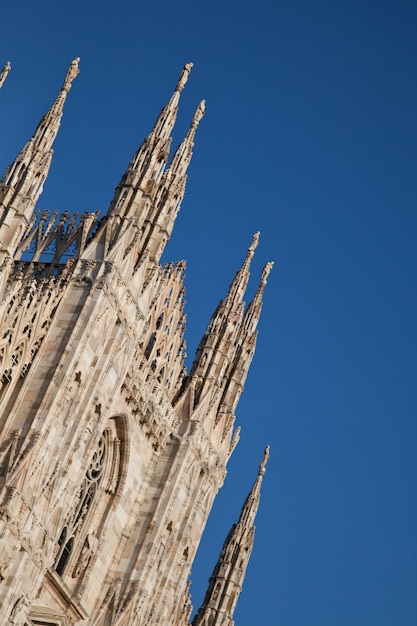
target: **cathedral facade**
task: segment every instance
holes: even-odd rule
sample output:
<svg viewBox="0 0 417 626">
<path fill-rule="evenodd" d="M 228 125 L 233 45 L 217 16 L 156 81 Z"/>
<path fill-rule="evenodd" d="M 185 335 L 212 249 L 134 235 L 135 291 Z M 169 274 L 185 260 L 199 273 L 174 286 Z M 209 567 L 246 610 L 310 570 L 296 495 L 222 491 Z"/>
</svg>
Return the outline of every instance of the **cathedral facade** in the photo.
<svg viewBox="0 0 417 626">
<path fill-rule="evenodd" d="M 41 214 L 36 207 L 51 164 L 53 142 L 59 130 L 64 104 L 79 70 L 77 58 L 71 64 L 56 99 L 0 182 L 0 625 L 47 626 L 186 626 L 191 623 L 190 571 L 213 501 L 225 478 L 227 463 L 240 437 L 234 414 L 254 352 L 263 293 L 272 263 L 265 265 L 255 297 L 246 308 L 243 301 L 251 261 L 260 236 L 256 233 L 227 294 L 213 313 L 189 373 L 185 367 L 184 263 L 160 264 L 160 259 L 171 233 L 182 200 L 196 131 L 204 113 L 204 100 L 197 108 L 187 134 L 170 159 L 170 145 L 180 97 L 193 64 L 185 65 L 170 101 L 160 112 L 154 127 L 132 159 L 117 188 L 106 214 Z M 233 626 L 233 615 L 253 544 L 255 519 L 268 453 L 266 449 L 254 484 L 226 541 L 211 577 L 205 599 L 192 622 L 193 626 Z M 0 89 L 6 86 L 9 62 L 0 75 Z"/>
</svg>

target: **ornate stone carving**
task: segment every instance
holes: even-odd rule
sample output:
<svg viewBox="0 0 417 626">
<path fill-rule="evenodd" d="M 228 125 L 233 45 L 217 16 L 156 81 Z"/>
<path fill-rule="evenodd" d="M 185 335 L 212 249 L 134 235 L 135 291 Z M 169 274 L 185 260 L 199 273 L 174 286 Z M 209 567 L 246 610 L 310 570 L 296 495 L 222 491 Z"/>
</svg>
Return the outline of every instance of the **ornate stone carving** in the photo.
<svg viewBox="0 0 417 626">
<path fill-rule="evenodd" d="M 187 626 L 192 608 L 186 583 L 199 540 L 215 496 L 224 479 L 226 463 L 239 437 L 232 435 L 235 409 L 254 349 L 257 322 L 270 265 L 265 266 L 258 292 L 247 310 L 242 300 L 249 276 L 249 265 L 259 238 L 256 233 L 245 260 L 209 324 L 188 377 L 186 372 L 184 262 L 159 265 L 182 200 L 196 131 L 205 111 L 205 101 L 199 103 L 185 137 L 169 162 L 170 145 L 180 97 L 193 64 L 185 65 L 172 97 L 161 112 L 151 133 L 135 154 L 117 188 L 108 213 L 99 221 L 97 213 L 36 213 L 34 209 L 48 173 L 65 100 L 78 71 L 78 57 L 70 65 L 59 94 L 30 139 L 0 181 L 0 200 L 4 214 L 0 236 L 0 571 L 0 622 L 20 626 L 27 621 L 66 624 L 86 623 L 96 626 L 122 626 L 152 623 L 161 626 Z M 253 533 L 250 528 L 240 542 L 250 550 Z M 35 598 L 28 617 L 29 598 Z"/>
<path fill-rule="evenodd" d="M 96 536 L 92 533 L 87 535 L 82 548 L 78 559 L 73 571 L 72 576 L 74 578 L 78 578 L 87 568 L 92 556 L 98 545 L 98 540 Z"/>
<path fill-rule="evenodd" d="M 20 597 L 18 601 L 15 604 L 10 615 L 10 624 L 17 626 L 22 626 L 25 624 L 27 616 L 29 611 L 30 605 L 29 599 L 25 595 Z"/>
</svg>

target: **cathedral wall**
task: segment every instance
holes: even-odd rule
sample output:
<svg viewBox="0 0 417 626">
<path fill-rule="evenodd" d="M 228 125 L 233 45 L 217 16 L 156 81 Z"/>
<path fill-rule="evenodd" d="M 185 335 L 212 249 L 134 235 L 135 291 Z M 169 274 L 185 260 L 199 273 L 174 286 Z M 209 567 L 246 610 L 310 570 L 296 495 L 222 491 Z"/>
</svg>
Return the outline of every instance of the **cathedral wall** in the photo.
<svg viewBox="0 0 417 626">
<path fill-rule="evenodd" d="M 78 70 L 78 58 L 71 63 L 57 98 L 0 182 L 1 219 L 0 260 L 0 624 L 37 624 L 101 626 L 185 626 L 191 616 L 187 579 L 215 497 L 224 480 L 226 464 L 239 435 L 233 434 L 234 412 L 254 347 L 255 329 L 267 270 L 246 323 L 242 299 L 258 234 L 254 236 L 246 260 L 212 318 L 188 377 L 185 370 L 184 262 L 159 265 L 160 256 L 170 236 L 183 195 L 197 127 L 204 113 L 204 100 L 197 108 L 186 136 L 168 164 L 169 148 L 180 96 L 193 64 L 185 65 L 170 101 L 162 110 L 151 133 L 138 150 L 116 192 L 107 215 L 98 221 L 98 214 L 38 214 L 33 212 L 51 164 L 52 148 L 60 123 L 64 103 Z M 236 596 L 228 596 L 224 624 L 230 625 Z M 237 588 L 240 579 L 228 576 Z"/>
</svg>

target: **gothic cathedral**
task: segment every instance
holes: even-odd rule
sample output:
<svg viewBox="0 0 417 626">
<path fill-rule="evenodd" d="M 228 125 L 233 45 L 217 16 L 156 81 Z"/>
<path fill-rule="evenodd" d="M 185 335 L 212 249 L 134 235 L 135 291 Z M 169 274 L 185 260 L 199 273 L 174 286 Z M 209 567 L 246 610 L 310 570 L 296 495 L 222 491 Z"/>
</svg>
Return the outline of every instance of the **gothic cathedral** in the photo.
<svg viewBox="0 0 417 626">
<path fill-rule="evenodd" d="M 169 150 L 180 97 L 193 64 L 185 65 L 173 95 L 156 120 L 155 126 L 133 157 L 121 179 L 105 216 L 38 213 L 36 206 L 51 164 L 52 146 L 59 129 L 65 101 L 78 72 L 78 58 L 72 62 L 56 99 L 0 182 L 0 624 L 22 626 L 188 626 L 191 620 L 189 580 L 191 566 L 215 497 L 225 478 L 226 466 L 240 435 L 233 416 L 253 357 L 264 288 L 272 263 L 265 265 L 254 300 L 245 308 L 243 298 L 258 237 L 255 233 L 246 256 L 225 297 L 212 315 L 189 373 L 185 368 L 184 263 L 159 264 L 183 198 L 195 134 L 204 113 L 204 101 L 198 106 L 186 136 L 169 161 Z M 254 484 L 226 541 L 211 577 L 205 599 L 192 622 L 193 626 L 234 626 L 233 615 L 253 545 L 254 523 L 268 453 L 266 449 Z M 0 87 L 4 87 L 10 63 L 0 73 Z"/>
</svg>

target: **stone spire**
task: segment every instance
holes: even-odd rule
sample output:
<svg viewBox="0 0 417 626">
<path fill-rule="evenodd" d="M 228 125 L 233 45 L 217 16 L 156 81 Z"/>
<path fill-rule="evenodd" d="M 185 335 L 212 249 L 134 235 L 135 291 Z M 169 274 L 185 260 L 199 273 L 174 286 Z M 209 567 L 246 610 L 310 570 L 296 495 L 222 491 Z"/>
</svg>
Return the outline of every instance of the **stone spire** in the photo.
<svg viewBox="0 0 417 626">
<path fill-rule="evenodd" d="M 223 384 L 221 397 L 219 403 L 221 410 L 234 412 L 243 389 L 255 351 L 257 335 L 257 325 L 259 321 L 262 307 L 262 297 L 270 271 L 273 266 L 273 262 L 268 262 L 263 269 L 260 284 L 253 300 L 248 306 L 237 334 L 237 337 L 235 342 L 237 346 L 232 363 L 229 369 L 227 380 Z"/>
<path fill-rule="evenodd" d="M 167 105 L 162 110 L 151 133 L 148 138 L 163 139 L 167 139 L 169 138 L 175 124 L 180 96 L 188 80 L 189 75 L 193 66 L 193 63 L 186 63 L 183 68 L 173 94 Z"/>
<path fill-rule="evenodd" d="M 186 180 L 186 171 L 191 160 L 196 130 L 204 114 L 205 102 L 200 103 L 193 117 L 189 130 L 174 155 L 168 168 L 171 134 L 176 120 L 180 95 L 183 90 L 192 67 L 192 62 L 184 66 L 172 96 L 167 105 L 162 109 L 152 130 L 132 159 L 117 188 L 102 227 L 98 232 L 87 253 L 96 257 L 96 250 L 101 245 L 105 259 L 113 262 L 122 260 L 124 268 L 124 277 L 127 281 L 136 270 L 141 259 L 146 255 L 151 264 L 158 263 L 171 234 L 184 195 Z"/>
<path fill-rule="evenodd" d="M 260 233 L 256 232 L 253 236 L 244 263 L 236 275 L 230 287 L 226 298 L 220 305 L 217 311 L 221 316 L 225 313 L 235 312 L 240 308 L 243 303 L 243 299 L 249 279 L 250 273 L 250 266 L 256 247 L 258 246 Z"/>
<path fill-rule="evenodd" d="M 11 66 L 10 61 L 8 61 L 0 73 L 0 89 L 1 89 L 7 77 L 7 76 L 11 69 Z"/>
<path fill-rule="evenodd" d="M 211 318 L 206 332 L 200 345 L 199 352 L 210 336 L 215 335 L 218 342 L 228 329 L 237 325 L 238 321 L 241 321 L 244 305 L 243 298 L 246 290 L 250 275 L 250 266 L 254 253 L 259 241 L 259 232 L 256 232 L 253 236 L 244 261 L 241 267 L 236 274 L 230 286 L 226 296 L 219 304 Z"/>
<path fill-rule="evenodd" d="M 236 354 L 240 352 L 238 340 L 244 313 L 244 304 L 243 299 L 247 286 L 250 274 L 250 265 L 259 240 L 259 231 L 253 236 L 244 262 L 232 281 L 226 296 L 220 303 L 211 318 L 206 331 L 199 345 L 191 371 L 185 382 L 181 393 L 185 393 L 187 386 L 191 385 L 195 388 L 194 407 L 198 404 L 203 395 L 210 390 L 216 394 L 218 406 L 222 396 L 218 394 L 219 390 L 228 387 L 229 380 L 235 369 L 233 365 L 236 358 Z"/>
<path fill-rule="evenodd" d="M 15 160 L 7 169 L 0 181 L 0 246 L 4 251 L 6 247 L 12 256 L 17 243 L 15 233 L 19 236 L 21 228 L 19 226 L 25 227 L 29 222 L 49 171 L 53 152 L 52 147 L 60 126 L 64 104 L 73 81 L 79 72 L 78 66 L 79 58 L 75 58 L 70 65 L 59 93 L 53 105 L 41 120 L 34 134 L 18 155 Z"/>
<path fill-rule="evenodd" d="M 167 178 L 177 177 L 178 178 L 184 176 L 190 163 L 192 155 L 192 149 L 194 145 L 194 140 L 197 128 L 205 113 L 205 100 L 202 100 L 195 111 L 190 127 L 184 139 L 179 146 L 176 151 L 167 172 Z"/>
<path fill-rule="evenodd" d="M 115 192 L 108 213 L 122 216 L 133 215 L 137 212 L 138 205 L 144 205 L 140 201 L 144 193 L 152 193 L 155 189 L 155 184 L 160 178 L 168 161 L 171 142 L 171 134 L 176 121 L 180 96 L 189 77 L 193 64 L 188 62 L 184 67 L 169 102 L 163 107 L 150 134 L 146 138 L 134 155 Z"/>
<path fill-rule="evenodd" d="M 262 272 L 260 284 L 254 298 L 250 304 L 245 314 L 242 327 L 242 331 L 248 335 L 250 335 L 254 333 L 260 317 L 263 301 L 263 295 L 269 274 L 274 265 L 273 261 L 265 264 Z"/>
<path fill-rule="evenodd" d="M 233 615 L 243 583 L 254 542 L 255 529 L 254 522 L 259 505 L 262 481 L 266 470 L 266 465 L 269 455 L 269 445 L 265 450 L 254 485 L 247 497 L 244 504 L 237 524 L 233 525 L 224 543 L 219 559 L 214 568 L 203 603 L 193 621 L 191 626 L 234 626 Z"/>
<path fill-rule="evenodd" d="M 185 191 L 187 177 L 186 173 L 192 157 L 195 136 L 199 123 L 205 114 L 205 102 L 203 99 L 198 106 L 195 112 L 188 132 L 175 152 L 168 169 L 163 174 L 157 191 L 155 195 L 154 213 L 149 216 L 146 233 L 141 248 L 141 253 L 149 251 L 151 258 L 158 262 L 172 233 L 174 225 Z"/>
</svg>

